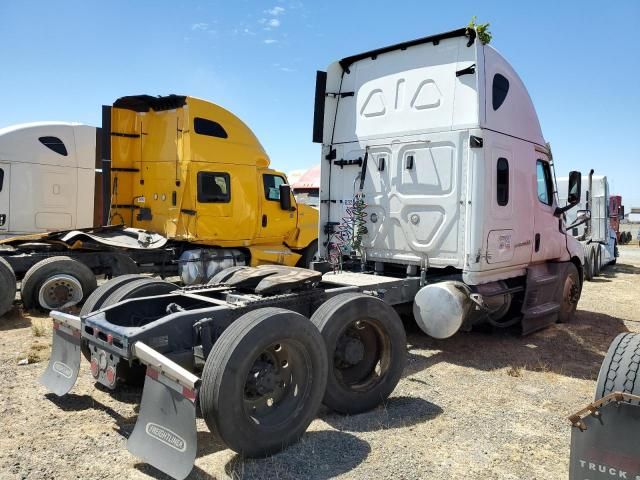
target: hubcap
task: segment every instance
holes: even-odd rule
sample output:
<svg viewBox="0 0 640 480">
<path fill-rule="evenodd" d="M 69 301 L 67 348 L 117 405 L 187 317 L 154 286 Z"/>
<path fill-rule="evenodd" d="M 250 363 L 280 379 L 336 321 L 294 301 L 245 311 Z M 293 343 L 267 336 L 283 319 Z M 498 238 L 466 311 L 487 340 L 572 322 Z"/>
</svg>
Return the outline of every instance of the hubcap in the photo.
<svg viewBox="0 0 640 480">
<path fill-rule="evenodd" d="M 338 340 L 334 354 L 334 371 L 339 381 L 350 388 L 363 391 L 369 390 L 379 383 L 385 375 L 389 367 L 391 352 L 390 344 L 387 337 L 376 324 L 371 321 L 364 319 L 350 323 L 343 331 Z"/>
<path fill-rule="evenodd" d="M 289 340 L 271 345 L 257 357 L 247 375 L 244 388 L 244 405 L 246 413 L 256 424 L 274 426 L 287 421 L 297 410 L 300 404 L 305 401 L 309 387 L 308 383 L 311 376 L 311 360 L 306 352 L 298 342 Z"/>
<path fill-rule="evenodd" d="M 39 302 L 42 307 L 50 310 L 65 308 L 79 303 L 83 297 L 83 292 L 81 284 L 75 277 L 64 274 L 60 274 L 47 278 L 41 286 L 39 292 Z"/>
</svg>

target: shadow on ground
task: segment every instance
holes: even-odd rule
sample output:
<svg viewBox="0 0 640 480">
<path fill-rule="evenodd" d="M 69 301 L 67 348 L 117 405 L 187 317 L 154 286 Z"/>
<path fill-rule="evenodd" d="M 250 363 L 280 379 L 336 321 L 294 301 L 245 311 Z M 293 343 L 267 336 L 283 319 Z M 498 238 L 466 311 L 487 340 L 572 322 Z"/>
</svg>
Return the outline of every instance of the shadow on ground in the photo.
<svg viewBox="0 0 640 480">
<path fill-rule="evenodd" d="M 634 265 L 628 264 L 618 263 L 614 265 L 606 267 L 600 271 L 600 277 L 615 278 L 618 273 L 631 274 L 640 274 L 640 268 Z"/>
<path fill-rule="evenodd" d="M 148 464 L 144 463 L 138 463 L 134 465 L 135 469 L 157 480 L 174 480 L 172 477 L 164 473 L 152 466 Z M 216 480 L 216 477 L 212 476 L 197 466 L 195 466 L 191 472 L 186 478 L 186 480 Z"/>
<path fill-rule="evenodd" d="M 595 380 L 602 361 L 611 341 L 620 333 L 629 331 L 622 320 L 605 314 L 578 310 L 573 321 L 566 324 L 557 324 L 526 336 L 521 336 L 517 328 L 479 332 L 460 332 L 447 340 L 437 340 L 415 331 L 408 334 L 408 358 L 404 376 L 411 380 L 411 376 L 436 364 L 443 362 L 487 371 L 509 367 L 515 370 L 524 369 L 532 371 L 550 372 L 575 378 Z"/>
<path fill-rule="evenodd" d="M 328 430 L 324 431 L 313 431 L 305 433 L 301 440 L 280 453 L 264 459 L 244 459 L 236 454 L 225 466 L 225 471 L 228 476 L 234 479 L 266 478 L 283 480 L 294 479 L 326 480 L 351 471 L 366 459 L 371 450 L 370 445 L 365 441 L 345 432 Z"/>
<path fill-rule="evenodd" d="M 404 396 L 390 397 L 386 402 L 371 411 L 356 415 L 344 415 L 332 412 L 328 409 L 320 414 L 320 418 L 338 430 L 356 432 L 367 432 L 406 427 L 431 420 L 443 412 L 441 407 L 421 398 Z"/>
<path fill-rule="evenodd" d="M 26 328 L 31 326 L 31 320 L 26 316 L 21 308 L 15 305 L 14 305 L 13 309 L 8 312 L 0 318 L 0 331 L 4 331 L 22 328 Z"/>
<path fill-rule="evenodd" d="M 138 415 L 127 417 L 122 415 L 112 408 L 102 403 L 88 395 L 80 395 L 69 393 L 62 397 L 59 397 L 53 394 L 46 394 L 45 396 L 60 409 L 64 411 L 73 411 L 94 410 L 103 411 L 113 418 L 116 424 L 115 430 L 124 437 L 128 438 L 133 430 Z"/>
</svg>

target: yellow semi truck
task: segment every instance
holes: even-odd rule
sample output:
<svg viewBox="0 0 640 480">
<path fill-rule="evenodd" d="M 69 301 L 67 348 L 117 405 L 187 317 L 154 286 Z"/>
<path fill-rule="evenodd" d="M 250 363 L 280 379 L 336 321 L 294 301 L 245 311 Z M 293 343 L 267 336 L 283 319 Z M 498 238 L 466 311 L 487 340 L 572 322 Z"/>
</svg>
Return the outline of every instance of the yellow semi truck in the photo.
<svg viewBox="0 0 640 480">
<path fill-rule="evenodd" d="M 96 287 L 96 275 L 115 276 L 134 273 L 157 273 L 163 276 L 179 275 L 185 285 L 205 283 L 219 271 L 230 266 L 273 264 L 307 266 L 317 251 L 318 212 L 310 206 L 296 204 L 284 173 L 269 168 L 270 159 L 253 132 L 234 114 L 208 101 L 186 96 L 172 95 L 160 97 L 140 95 L 119 98 L 111 107 L 103 107 L 102 149 L 103 193 L 101 200 L 105 227 L 16 237 L 3 241 L 0 268 L 13 270 L 3 277 L 10 283 L 13 274 L 22 281 L 22 300 L 27 308 L 59 309 L 85 300 Z M 1 299 L 0 304 L 10 305 L 13 299 Z M 10 297 L 11 287 L 0 289 Z"/>
</svg>

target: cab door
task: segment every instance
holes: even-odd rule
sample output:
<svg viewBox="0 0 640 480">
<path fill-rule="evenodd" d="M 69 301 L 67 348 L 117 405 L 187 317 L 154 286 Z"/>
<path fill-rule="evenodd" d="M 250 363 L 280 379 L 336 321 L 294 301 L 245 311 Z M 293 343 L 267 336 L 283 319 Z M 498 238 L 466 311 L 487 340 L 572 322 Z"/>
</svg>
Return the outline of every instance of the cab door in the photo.
<svg viewBox="0 0 640 480">
<path fill-rule="evenodd" d="M 296 221 L 295 200 L 292 194 L 292 207 L 291 211 L 286 211 L 281 208 L 280 201 L 280 185 L 287 183 L 286 178 L 276 172 L 267 171 L 261 174 L 261 178 L 259 181 L 259 190 L 262 189 L 260 228 L 259 238 L 275 243 L 280 244 L 284 243 L 285 238 L 296 226 Z"/>
<path fill-rule="evenodd" d="M 536 151 L 537 157 L 535 162 L 536 174 L 536 187 L 534 191 L 536 197 L 533 201 L 534 219 L 534 230 L 532 264 L 560 258 L 566 253 L 566 239 L 561 227 L 560 219 L 553 214 L 557 206 L 555 199 L 551 166 L 546 155 Z"/>
<path fill-rule="evenodd" d="M 10 198 L 10 169 L 11 165 L 7 163 L 0 163 L 0 234 L 9 231 Z"/>
</svg>

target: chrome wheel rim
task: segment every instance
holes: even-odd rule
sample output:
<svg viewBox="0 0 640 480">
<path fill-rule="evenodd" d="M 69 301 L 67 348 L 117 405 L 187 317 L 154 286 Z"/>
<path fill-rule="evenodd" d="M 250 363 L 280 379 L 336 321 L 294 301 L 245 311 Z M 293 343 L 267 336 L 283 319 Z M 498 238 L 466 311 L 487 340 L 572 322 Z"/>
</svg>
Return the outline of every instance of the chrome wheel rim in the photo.
<svg viewBox="0 0 640 480">
<path fill-rule="evenodd" d="M 83 291 L 80 283 L 74 276 L 63 274 L 59 274 L 46 279 L 40 287 L 38 296 L 40 305 L 44 308 L 49 310 L 66 308 L 80 302 L 83 297 Z"/>
</svg>

